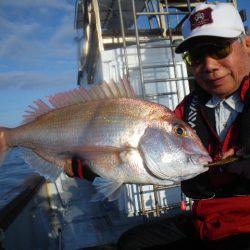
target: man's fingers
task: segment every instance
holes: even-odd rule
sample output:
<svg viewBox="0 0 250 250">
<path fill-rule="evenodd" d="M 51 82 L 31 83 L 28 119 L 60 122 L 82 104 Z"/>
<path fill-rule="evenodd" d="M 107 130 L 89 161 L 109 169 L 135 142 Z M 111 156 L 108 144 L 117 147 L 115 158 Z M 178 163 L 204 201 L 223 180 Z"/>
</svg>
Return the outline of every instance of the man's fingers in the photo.
<svg viewBox="0 0 250 250">
<path fill-rule="evenodd" d="M 235 152 L 236 151 L 232 148 L 227 151 L 222 155 L 222 159 L 226 159 L 226 158 L 234 156 Z"/>
<path fill-rule="evenodd" d="M 74 175 L 72 168 L 72 159 L 70 158 L 66 158 L 68 159 L 65 159 L 64 171 L 69 177 L 73 177 Z"/>
</svg>

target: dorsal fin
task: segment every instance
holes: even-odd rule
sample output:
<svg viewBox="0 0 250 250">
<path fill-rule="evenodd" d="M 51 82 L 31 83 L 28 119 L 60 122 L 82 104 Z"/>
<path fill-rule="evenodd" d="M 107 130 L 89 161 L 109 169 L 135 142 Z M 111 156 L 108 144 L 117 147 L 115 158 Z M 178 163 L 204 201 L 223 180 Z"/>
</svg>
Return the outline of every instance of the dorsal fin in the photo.
<svg viewBox="0 0 250 250">
<path fill-rule="evenodd" d="M 60 108 L 74 104 L 82 102 L 86 102 L 96 100 L 115 98 L 120 98 L 124 97 L 131 98 L 135 98 L 136 95 L 127 77 L 125 77 L 116 83 L 112 80 L 109 82 L 104 82 L 100 84 L 93 86 L 90 90 L 86 90 L 86 89 L 82 87 L 72 90 L 65 92 L 59 93 L 46 97 L 50 105 L 47 104 L 43 101 L 39 99 L 35 101 L 33 106 L 30 105 L 26 111 L 25 110 L 26 114 L 22 117 L 24 118 L 23 123 L 26 123 L 34 120 L 38 117 L 51 111 L 52 110 Z"/>
</svg>

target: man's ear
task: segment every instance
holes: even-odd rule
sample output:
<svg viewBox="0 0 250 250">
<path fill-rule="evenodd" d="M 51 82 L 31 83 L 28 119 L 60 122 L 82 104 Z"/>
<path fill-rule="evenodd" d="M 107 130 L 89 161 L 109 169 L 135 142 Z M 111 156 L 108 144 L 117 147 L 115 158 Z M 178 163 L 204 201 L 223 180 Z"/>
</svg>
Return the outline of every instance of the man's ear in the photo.
<svg viewBox="0 0 250 250">
<path fill-rule="evenodd" d="M 244 44 L 247 50 L 247 52 L 249 55 L 250 57 L 250 35 L 249 37 L 248 35 L 244 37 Z"/>
</svg>

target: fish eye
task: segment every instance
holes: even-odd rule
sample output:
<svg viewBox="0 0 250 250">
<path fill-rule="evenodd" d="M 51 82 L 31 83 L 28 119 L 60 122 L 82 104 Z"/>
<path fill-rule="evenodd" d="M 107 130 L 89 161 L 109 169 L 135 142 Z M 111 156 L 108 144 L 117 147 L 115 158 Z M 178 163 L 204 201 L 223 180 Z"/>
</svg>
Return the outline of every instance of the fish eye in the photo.
<svg viewBox="0 0 250 250">
<path fill-rule="evenodd" d="M 176 135 L 183 136 L 187 136 L 187 132 L 183 127 L 179 126 L 175 126 L 174 129 L 174 133 L 175 131 Z"/>
</svg>

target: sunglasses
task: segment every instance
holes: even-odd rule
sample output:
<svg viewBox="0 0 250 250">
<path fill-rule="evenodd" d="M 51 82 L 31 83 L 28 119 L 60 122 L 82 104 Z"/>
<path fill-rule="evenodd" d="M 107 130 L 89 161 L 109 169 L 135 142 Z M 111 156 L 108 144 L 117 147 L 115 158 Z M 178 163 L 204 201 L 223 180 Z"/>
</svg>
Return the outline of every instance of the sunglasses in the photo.
<svg viewBox="0 0 250 250">
<path fill-rule="evenodd" d="M 238 40 L 239 40 L 240 37 L 236 37 L 238 38 L 222 41 L 213 42 L 202 44 L 202 46 L 198 46 L 194 48 L 183 54 L 183 59 L 185 63 L 189 66 L 197 66 L 201 64 L 208 55 L 214 59 L 222 59 L 227 57 L 227 56 L 231 54 L 232 50 L 232 43 Z"/>
</svg>

